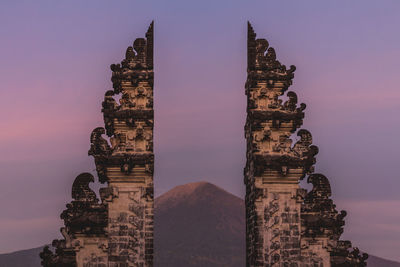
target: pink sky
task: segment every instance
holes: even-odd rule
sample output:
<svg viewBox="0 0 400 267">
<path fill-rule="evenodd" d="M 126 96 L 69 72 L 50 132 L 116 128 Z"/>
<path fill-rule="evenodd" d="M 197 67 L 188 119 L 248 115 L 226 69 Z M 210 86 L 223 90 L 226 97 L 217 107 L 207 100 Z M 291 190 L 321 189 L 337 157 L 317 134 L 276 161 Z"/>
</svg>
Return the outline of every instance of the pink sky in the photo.
<svg viewBox="0 0 400 267">
<path fill-rule="evenodd" d="M 251 20 L 259 37 L 268 39 L 283 64 L 297 66 L 292 90 L 296 91 L 300 101 L 307 104 L 304 127 L 311 131 L 315 144 L 320 148 L 316 168 L 330 179 L 338 209 L 348 209 L 348 224 L 345 235 L 361 248 L 379 256 L 400 260 L 395 243 L 400 244 L 399 217 L 399 159 L 400 97 L 398 82 L 400 66 L 400 36 L 398 32 L 400 3 L 396 1 L 306 1 L 297 3 L 278 1 L 202 1 L 194 2 L 173 0 L 144 2 L 136 1 L 70 1 L 63 3 L 43 1 L 27 2 L 3 1 L 0 5 L 0 59 L 0 102 L 1 106 L 0 161 L 2 186 L 0 192 L 0 253 L 42 245 L 56 237 L 61 223 L 58 217 L 69 199 L 72 180 L 81 172 L 94 170 L 93 160 L 87 156 L 91 129 L 102 125 L 101 102 L 105 91 L 111 88 L 109 64 L 121 62 L 126 49 L 135 38 L 143 36 L 150 21 L 155 18 L 155 113 L 156 193 L 160 194 L 177 185 L 202 180 L 210 181 L 240 196 L 244 194 L 242 171 L 245 161 L 245 144 L 243 128 L 245 118 L 246 40 L 246 21 Z"/>
</svg>

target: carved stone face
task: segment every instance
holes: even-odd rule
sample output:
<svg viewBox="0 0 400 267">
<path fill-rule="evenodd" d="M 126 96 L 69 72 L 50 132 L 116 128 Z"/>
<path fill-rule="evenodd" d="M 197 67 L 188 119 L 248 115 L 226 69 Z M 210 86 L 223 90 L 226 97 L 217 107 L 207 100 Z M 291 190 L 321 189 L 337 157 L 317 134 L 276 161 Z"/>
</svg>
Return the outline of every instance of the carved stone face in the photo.
<svg viewBox="0 0 400 267">
<path fill-rule="evenodd" d="M 132 132 L 128 132 L 127 135 L 127 140 L 129 141 L 133 141 L 135 137 L 135 134 Z"/>
<path fill-rule="evenodd" d="M 137 95 L 140 96 L 144 95 L 145 89 L 142 87 L 138 87 L 137 90 Z"/>
<path fill-rule="evenodd" d="M 263 133 L 263 140 L 268 140 L 270 138 L 271 134 L 271 130 L 269 128 L 268 130 L 264 130 Z"/>
<path fill-rule="evenodd" d="M 312 138 L 311 134 L 307 133 L 309 132 L 305 132 L 301 134 L 301 141 L 304 145 L 308 145 L 308 146 L 312 144 Z"/>
<path fill-rule="evenodd" d="M 260 96 L 266 96 L 267 94 L 267 88 L 261 88 L 260 91 Z"/>
</svg>

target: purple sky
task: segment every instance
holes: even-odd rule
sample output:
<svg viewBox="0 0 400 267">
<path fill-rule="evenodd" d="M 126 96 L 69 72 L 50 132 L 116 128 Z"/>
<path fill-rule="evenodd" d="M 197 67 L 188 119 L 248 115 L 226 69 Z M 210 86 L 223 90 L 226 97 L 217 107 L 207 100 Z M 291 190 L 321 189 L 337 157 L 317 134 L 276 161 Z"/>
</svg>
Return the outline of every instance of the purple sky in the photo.
<svg viewBox="0 0 400 267">
<path fill-rule="evenodd" d="M 155 187 L 158 195 L 179 184 L 203 180 L 212 182 L 239 196 L 244 196 L 242 171 L 245 163 L 245 143 L 243 129 L 245 118 L 246 40 L 247 20 L 251 20 L 259 38 L 267 38 L 283 64 L 297 66 L 292 90 L 296 91 L 300 101 L 307 104 L 304 127 L 312 131 L 314 142 L 320 148 L 315 171 L 324 173 L 330 180 L 338 209 L 345 209 L 349 212 L 344 238 L 352 238 L 353 244 L 370 253 L 399 261 L 400 229 L 399 159 L 400 97 L 398 82 L 400 67 L 400 1 L 266 1 L 217 1 L 213 0 L 191 1 L 99 1 L 4 1 L 0 2 L 0 99 L 1 103 L 0 162 L 1 175 L 0 204 L 0 253 L 42 245 L 57 237 L 61 221 L 57 218 L 70 198 L 72 182 L 79 173 L 94 170 L 93 160 L 87 156 L 91 129 L 102 125 L 101 103 L 105 91 L 111 88 L 109 64 L 121 62 L 127 47 L 138 37 L 143 37 L 150 21 L 155 19 L 155 152 L 156 156 Z"/>
</svg>

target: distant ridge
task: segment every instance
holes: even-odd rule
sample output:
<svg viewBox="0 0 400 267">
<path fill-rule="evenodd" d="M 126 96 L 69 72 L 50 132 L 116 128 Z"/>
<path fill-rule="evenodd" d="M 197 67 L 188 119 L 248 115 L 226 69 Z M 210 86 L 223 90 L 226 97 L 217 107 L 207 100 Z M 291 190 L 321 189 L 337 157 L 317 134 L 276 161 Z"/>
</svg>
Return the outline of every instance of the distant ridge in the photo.
<svg viewBox="0 0 400 267">
<path fill-rule="evenodd" d="M 155 202 L 155 267 L 189 267 L 193 266 L 204 267 L 220 267 L 224 266 L 245 267 L 245 208 L 243 200 L 212 184 L 205 182 L 199 182 L 178 186 L 157 198 Z M 40 259 L 38 255 L 42 247 L 5 254 L 0 254 L 0 267 L 40 267 Z M 368 262 L 368 267 L 400 267 L 400 263 L 383 259 L 370 255 Z"/>
<path fill-rule="evenodd" d="M 39 257 L 39 253 L 42 251 L 43 247 L 39 247 L 35 248 L 13 252 L 12 253 L 0 254 L 0 267 L 40 267 L 41 265 L 40 263 L 41 261 Z"/>
</svg>

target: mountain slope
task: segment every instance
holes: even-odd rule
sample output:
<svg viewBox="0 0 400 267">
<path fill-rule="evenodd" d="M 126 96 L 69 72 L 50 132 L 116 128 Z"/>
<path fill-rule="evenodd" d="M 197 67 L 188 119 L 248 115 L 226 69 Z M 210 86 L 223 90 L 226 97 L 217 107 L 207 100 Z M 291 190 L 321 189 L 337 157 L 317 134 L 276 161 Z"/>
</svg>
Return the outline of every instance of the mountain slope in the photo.
<svg viewBox="0 0 400 267">
<path fill-rule="evenodd" d="M 211 184 L 202 182 L 178 186 L 157 199 L 155 203 L 156 210 L 155 215 L 155 254 L 155 266 L 233 266 L 245 266 L 245 212 L 243 200 Z"/>
<path fill-rule="evenodd" d="M 42 251 L 43 247 L 40 247 L 36 248 L 24 250 L 23 250 L 5 254 L 0 254 L 0 267 L 39 267 L 41 266 L 40 261 L 41 263 L 41 259 L 39 257 L 39 253 Z"/>
<path fill-rule="evenodd" d="M 398 262 L 393 261 L 370 255 L 367 261 L 367 267 L 400 267 L 400 263 Z"/>
<path fill-rule="evenodd" d="M 214 185 L 202 182 L 178 186 L 159 197 L 155 201 L 155 267 L 193 267 L 197 266 L 208 267 L 220 267 L 224 266 L 235 267 L 245 267 L 245 208 L 243 200 Z M 0 254 L 0 267 L 40 267 L 40 259 L 38 255 L 42 248 L 35 248 L 7 254 Z M 368 267 L 400 267 L 400 263 L 387 260 L 371 255 L 368 261 Z"/>
</svg>

